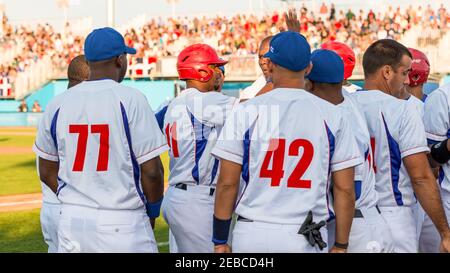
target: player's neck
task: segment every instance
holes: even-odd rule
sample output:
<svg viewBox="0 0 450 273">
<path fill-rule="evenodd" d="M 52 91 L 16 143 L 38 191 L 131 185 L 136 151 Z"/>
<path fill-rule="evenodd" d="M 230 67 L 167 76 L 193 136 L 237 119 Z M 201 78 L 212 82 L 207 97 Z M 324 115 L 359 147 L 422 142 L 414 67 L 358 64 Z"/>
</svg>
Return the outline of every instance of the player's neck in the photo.
<svg viewBox="0 0 450 273">
<path fill-rule="evenodd" d="M 342 90 L 340 89 L 333 90 L 329 89 L 326 90 L 322 89 L 318 89 L 310 92 L 322 99 L 327 101 L 335 105 L 337 105 L 343 102 L 344 100 L 344 98 L 342 94 Z"/>
<path fill-rule="evenodd" d="M 186 81 L 186 87 L 187 89 L 192 88 L 196 89 L 201 92 L 205 92 L 216 91 L 212 89 L 214 88 L 210 88 L 210 85 L 206 83 L 201 82 L 199 81 L 190 80 Z"/>
<path fill-rule="evenodd" d="M 364 84 L 363 89 L 366 90 L 377 90 L 381 91 L 385 93 L 388 93 L 388 90 L 385 90 L 385 85 L 383 85 L 383 80 L 382 80 L 375 78 L 366 78 Z"/>
<path fill-rule="evenodd" d="M 115 73 L 109 73 L 106 71 L 91 71 L 89 78 L 89 81 L 101 80 L 105 79 L 109 79 L 119 82 L 119 76 L 114 74 L 117 74 Z"/>
<path fill-rule="evenodd" d="M 297 79 L 293 79 L 289 78 L 291 79 L 285 79 L 277 81 L 273 81 L 273 89 L 280 88 L 301 89 L 304 89 L 305 83 L 304 79 L 303 78 Z"/>
<path fill-rule="evenodd" d="M 424 95 L 423 92 L 423 85 L 419 85 L 421 86 L 417 86 L 410 88 L 409 89 L 409 93 L 411 94 L 420 100 L 422 100 Z"/>
</svg>

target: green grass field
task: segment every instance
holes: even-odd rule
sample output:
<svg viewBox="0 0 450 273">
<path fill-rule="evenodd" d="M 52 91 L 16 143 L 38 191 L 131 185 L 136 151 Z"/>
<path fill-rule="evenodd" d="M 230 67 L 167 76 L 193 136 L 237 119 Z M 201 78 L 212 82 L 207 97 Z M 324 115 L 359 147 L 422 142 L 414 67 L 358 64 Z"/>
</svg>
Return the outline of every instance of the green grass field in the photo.
<svg viewBox="0 0 450 273">
<path fill-rule="evenodd" d="M 7 253 L 40 252 L 44 253 L 47 252 L 47 246 L 43 239 L 39 218 L 40 209 L 34 209 L 34 210 L 18 212 L 6 212 L 0 213 L 0 253 Z M 157 219 L 156 226 L 154 231 L 157 243 L 164 243 L 159 247 L 159 251 L 162 253 L 168 252 L 168 246 L 166 243 L 168 236 L 168 228 L 162 217 Z"/>
<path fill-rule="evenodd" d="M 14 153 L 10 151 L 0 155 L 0 196 L 6 195 L 32 193 L 36 193 L 41 191 L 40 183 L 37 175 L 35 163 L 35 156 L 31 150 L 35 137 L 34 135 L 36 131 L 34 128 L 0 128 L 0 151 L 3 149 L 18 149 L 23 150 L 19 153 Z M 17 252 L 47 252 L 47 247 L 42 236 L 40 224 L 39 209 L 15 212 L 0 212 L 0 253 Z M 168 228 L 162 217 L 157 219 L 156 227 L 154 231 L 157 243 L 160 243 L 159 252 L 168 252 Z M 165 180 L 167 183 L 169 161 L 168 154 L 164 153 L 161 157 L 165 170 Z M 28 147 L 30 151 L 23 151 L 27 149 Z"/>
</svg>

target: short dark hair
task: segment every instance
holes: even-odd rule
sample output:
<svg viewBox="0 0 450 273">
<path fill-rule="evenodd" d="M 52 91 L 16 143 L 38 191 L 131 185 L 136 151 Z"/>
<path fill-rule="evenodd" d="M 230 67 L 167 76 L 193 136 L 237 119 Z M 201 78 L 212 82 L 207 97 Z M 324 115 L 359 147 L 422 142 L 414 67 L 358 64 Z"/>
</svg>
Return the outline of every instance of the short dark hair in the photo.
<svg viewBox="0 0 450 273">
<path fill-rule="evenodd" d="M 374 73 L 384 65 L 390 65 L 395 71 L 399 66 L 401 61 L 404 55 L 408 56 L 412 58 L 410 51 L 405 46 L 398 42 L 394 40 L 390 39 L 382 39 L 375 42 L 367 48 L 363 56 L 363 61 L 362 61 L 364 72 L 365 77 Z"/>
</svg>

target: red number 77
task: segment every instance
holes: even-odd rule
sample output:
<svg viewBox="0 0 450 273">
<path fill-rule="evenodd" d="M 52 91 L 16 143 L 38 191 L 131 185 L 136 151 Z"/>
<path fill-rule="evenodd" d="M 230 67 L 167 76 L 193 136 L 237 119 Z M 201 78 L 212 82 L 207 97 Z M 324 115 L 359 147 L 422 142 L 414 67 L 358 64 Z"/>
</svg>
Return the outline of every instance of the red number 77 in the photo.
<svg viewBox="0 0 450 273">
<path fill-rule="evenodd" d="M 79 134 L 76 154 L 72 171 L 77 172 L 82 172 L 84 168 L 85 157 L 86 155 L 89 125 L 69 125 L 69 133 L 75 133 Z M 109 153 L 109 125 L 105 124 L 98 124 L 94 125 L 91 125 L 91 134 L 100 134 L 100 143 L 98 159 L 97 166 L 97 171 L 107 171 L 108 167 Z"/>
</svg>

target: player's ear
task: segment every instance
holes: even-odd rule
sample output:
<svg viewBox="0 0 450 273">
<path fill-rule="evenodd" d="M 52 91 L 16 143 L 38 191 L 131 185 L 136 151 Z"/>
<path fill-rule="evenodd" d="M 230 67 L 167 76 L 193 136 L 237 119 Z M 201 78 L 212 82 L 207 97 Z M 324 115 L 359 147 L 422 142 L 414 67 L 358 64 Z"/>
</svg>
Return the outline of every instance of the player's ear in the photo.
<svg viewBox="0 0 450 273">
<path fill-rule="evenodd" d="M 121 54 L 123 55 L 118 56 L 115 61 L 116 66 L 119 68 L 123 68 L 127 61 L 126 59 L 126 55 L 125 54 Z"/>
<path fill-rule="evenodd" d="M 314 89 L 314 83 L 309 80 L 310 79 L 305 79 L 305 83 L 304 90 L 309 91 L 313 91 Z"/>
<path fill-rule="evenodd" d="M 266 58 L 267 66 L 267 67 L 269 71 L 270 74 L 271 72 L 272 74 L 273 70 L 275 64 L 268 58 Z"/>
<path fill-rule="evenodd" d="M 384 65 L 381 69 L 382 77 L 386 80 L 390 80 L 392 77 L 393 76 L 393 72 L 394 72 L 391 66 L 389 65 Z"/>
<path fill-rule="evenodd" d="M 305 70 L 305 76 L 310 75 L 308 74 L 312 71 L 313 65 L 313 64 L 311 61 L 310 63 Z"/>
</svg>

